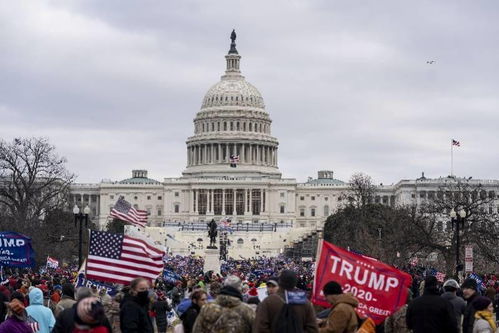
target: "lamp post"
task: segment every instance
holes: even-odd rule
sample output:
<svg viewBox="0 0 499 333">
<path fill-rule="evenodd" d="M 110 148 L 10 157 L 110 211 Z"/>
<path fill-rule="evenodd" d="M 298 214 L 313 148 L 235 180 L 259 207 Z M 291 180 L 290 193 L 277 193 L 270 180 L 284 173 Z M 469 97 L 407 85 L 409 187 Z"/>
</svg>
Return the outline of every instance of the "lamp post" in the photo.
<svg viewBox="0 0 499 333">
<path fill-rule="evenodd" d="M 464 226 L 464 222 L 467 214 L 465 210 L 462 208 L 457 214 L 453 207 L 450 213 L 451 221 L 453 227 L 456 226 L 454 230 L 455 230 L 456 246 L 456 276 L 457 280 L 459 278 L 460 264 L 460 228 Z"/>
<path fill-rule="evenodd" d="M 88 205 L 84 208 L 83 213 L 81 213 L 79 207 L 75 204 L 73 210 L 75 222 L 75 226 L 79 225 L 79 237 L 78 258 L 78 266 L 81 267 L 82 263 L 82 247 L 83 239 L 82 241 L 83 229 L 83 222 L 85 223 L 85 227 L 89 226 L 88 225 L 88 216 L 91 210 L 90 209 Z"/>
</svg>

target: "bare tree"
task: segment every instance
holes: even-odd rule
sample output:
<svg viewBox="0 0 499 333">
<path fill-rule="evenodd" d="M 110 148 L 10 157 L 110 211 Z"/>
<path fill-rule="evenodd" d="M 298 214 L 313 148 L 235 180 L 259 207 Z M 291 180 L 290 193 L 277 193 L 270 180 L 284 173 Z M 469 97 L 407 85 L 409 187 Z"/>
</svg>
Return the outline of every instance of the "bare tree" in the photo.
<svg viewBox="0 0 499 333">
<path fill-rule="evenodd" d="M 456 240 L 457 236 L 455 223 L 451 222 L 450 212 L 454 210 L 457 214 L 463 210 L 466 216 L 460 222 L 462 226 L 459 234 L 461 246 L 459 250 L 461 259 L 463 258 L 464 244 L 471 244 L 475 249 L 474 254 L 477 259 L 481 257 L 493 265 L 498 263 L 497 241 L 499 237 L 499 221 L 496 214 L 488 210 L 494 202 L 497 193 L 491 191 L 487 191 L 481 183 L 462 178 L 448 177 L 432 197 L 418 207 L 414 207 L 417 217 L 411 220 L 411 231 L 418 240 L 420 250 L 428 252 L 437 252 L 445 259 L 447 273 L 454 272 L 456 259 Z"/>
<path fill-rule="evenodd" d="M 348 189 L 339 196 L 344 201 L 346 200 L 346 205 L 352 205 L 359 208 L 373 201 L 375 191 L 375 187 L 373 183 L 372 179 L 369 175 L 362 173 L 356 173 L 351 176 L 348 185 L 349 185 Z"/>
<path fill-rule="evenodd" d="M 48 139 L 42 138 L 15 138 L 11 144 L 0 139 L 0 205 L 2 209 L 1 223 L 3 227 L 15 228 L 20 231 L 32 230 L 39 225 L 44 216 L 55 210 L 64 208 L 67 202 L 69 186 L 76 177 L 65 168 L 66 159 L 56 154 L 54 145 L 49 144 Z"/>
</svg>

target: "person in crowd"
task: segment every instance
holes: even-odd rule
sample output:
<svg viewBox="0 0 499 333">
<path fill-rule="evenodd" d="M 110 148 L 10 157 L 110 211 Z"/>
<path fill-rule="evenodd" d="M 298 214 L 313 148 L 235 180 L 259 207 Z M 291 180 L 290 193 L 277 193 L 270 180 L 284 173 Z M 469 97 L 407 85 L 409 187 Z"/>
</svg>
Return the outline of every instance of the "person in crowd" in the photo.
<svg viewBox="0 0 499 333">
<path fill-rule="evenodd" d="M 476 280 L 471 278 L 467 278 L 461 286 L 462 294 L 463 292 L 463 297 L 466 301 L 466 306 L 463 317 L 462 328 L 462 333 L 473 333 L 473 327 L 475 318 L 474 316 L 476 311 L 473 305 L 474 299 L 479 296 L 478 293 L 478 286 Z"/>
<path fill-rule="evenodd" d="M 78 297 L 78 301 L 70 308 L 63 310 L 59 315 L 52 333 L 72 333 L 76 332 L 109 333 L 113 332 L 110 324 L 105 315 L 104 308 L 100 301 L 97 297 L 93 296 L 90 290 L 89 290 L 84 293 L 85 297 Z"/>
<path fill-rule="evenodd" d="M 252 287 L 248 292 L 248 297 L 246 303 L 251 306 L 250 307 L 256 311 L 256 309 L 260 301 L 258 294 L 258 291 L 256 287 Z"/>
<path fill-rule="evenodd" d="M 273 276 L 266 281 L 267 295 L 269 296 L 277 293 L 278 289 L 278 278 Z"/>
<path fill-rule="evenodd" d="M 7 305 L 9 298 L 5 293 L 6 287 L 2 285 L 0 285 L 0 323 L 1 323 L 5 320 L 7 313 L 8 309 Z"/>
<path fill-rule="evenodd" d="M 458 327 L 458 331 L 461 332 L 461 324 L 464 313 L 466 306 L 466 302 L 462 298 L 457 296 L 457 290 L 459 289 L 459 285 L 455 279 L 449 279 L 443 284 L 444 292 L 441 296 L 451 302 L 453 307 L 455 316 L 456 316 L 456 320 Z"/>
<path fill-rule="evenodd" d="M 254 312 L 247 304 L 243 303 L 242 288 L 241 280 L 237 276 L 231 275 L 224 280 L 222 289 L 214 302 L 203 305 L 193 328 L 193 333 L 216 333 L 220 332 L 249 333 L 252 331 L 253 324 L 255 317 Z"/>
<path fill-rule="evenodd" d="M 317 322 L 315 316 L 315 312 L 311 304 L 306 298 L 306 293 L 295 288 L 299 279 L 295 272 L 290 270 L 283 270 L 278 280 L 279 287 L 277 293 L 268 296 L 258 305 L 256 313 L 255 324 L 253 332 L 258 333 L 270 333 L 276 325 L 276 321 L 282 309 L 285 304 L 290 304 L 294 313 L 296 321 L 296 325 L 304 332 L 318 332 Z M 289 297 L 291 293 L 293 297 Z"/>
<path fill-rule="evenodd" d="M 150 285 L 148 280 L 144 278 L 136 278 L 130 282 L 130 289 L 129 293 L 125 295 L 124 299 L 121 305 L 120 314 L 120 327 L 122 333 L 153 333 L 153 327 L 152 322 L 148 314 L 149 300 L 149 291 Z"/>
<path fill-rule="evenodd" d="M 157 299 L 154 303 L 152 307 L 152 309 L 156 314 L 156 324 L 158 329 L 158 333 L 166 333 L 167 325 L 167 314 L 171 309 L 167 301 L 164 293 L 162 292 L 157 292 Z"/>
<path fill-rule="evenodd" d="M 7 303 L 8 312 L 6 320 L 0 325 L 0 333 L 32 333 L 33 329 L 28 325 L 27 320 L 27 314 L 24 305 L 24 297 L 21 293 L 15 292 L 12 296 L 10 303 Z"/>
<path fill-rule="evenodd" d="M 214 281 L 210 283 L 209 288 L 208 302 L 214 301 L 220 292 L 221 288 L 221 284 L 217 281 Z"/>
<path fill-rule="evenodd" d="M 387 318 L 384 323 L 384 333 L 411 333 L 411 330 L 407 327 L 407 323 L 406 318 L 408 303 L 412 302 L 412 293 L 411 289 L 408 289 L 408 294 L 405 306 L 404 305 L 398 310 Z"/>
<path fill-rule="evenodd" d="M 124 297 L 124 293 L 120 291 L 116 294 L 112 300 L 111 307 L 109 311 L 109 313 L 110 317 L 108 318 L 111 324 L 112 330 L 113 333 L 121 333 L 120 326 L 120 304 L 122 301 Z"/>
<path fill-rule="evenodd" d="M 51 310 L 47 307 L 43 305 L 44 298 L 43 293 L 39 288 L 33 288 L 29 293 L 29 301 L 30 305 L 26 308 L 27 314 L 33 318 L 37 322 L 39 326 L 39 333 L 50 333 L 53 328 L 55 324 L 55 319 L 53 314 Z"/>
<path fill-rule="evenodd" d="M 72 307 L 76 302 L 74 294 L 74 288 L 73 284 L 69 283 L 64 283 L 62 286 L 62 296 L 55 309 L 55 317 L 57 318 L 60 313 L 64 310 Z"/>
<path fill-rule="evenodd" d="M 191 293 L 191 304 L 189 308 L 182 314 L 180 318 L 182 321 L 185 333 L 191 333 L 196 319 L 200 312 L 202 307 L 207 303 L 208 297 L 206 292 L 200 288 Z"/>
<path fill-rule="evenodd" d="M 324 285 L 323 290 L 324 296 L 328 302 L 332 305 L 332 309 L 325 321 L 321 322 L 319 332 L 324 333 L 351 333 L 356 331 L 359 325 L 359 320 L 355 310 L 358 305 L 358 301 L 351 293 L 343 293 L 341 285 L 335 281 L 330 281 Z"/>
<path fill-rule="evenodd" d="M 447 300 L 439 296 L 438 282 L 435 276 L 427 276 L 424 281 L 425 285 L 423 295 L 415 299 L 408 305 L 406 317 L 408 327 L 415 333 L 458 333 L 457 323 L 452 304 Z"/>
<path fill-rule="evenodd" d="M 475 312 L 475 319 L 473 327 L 473 333 L 496 333 L 498 332 L 496 323 L 493 316 L 493 306 L 492 302 L 489 297 L 483 296 L 479 296 L 473 301 Z"/>
</svg>

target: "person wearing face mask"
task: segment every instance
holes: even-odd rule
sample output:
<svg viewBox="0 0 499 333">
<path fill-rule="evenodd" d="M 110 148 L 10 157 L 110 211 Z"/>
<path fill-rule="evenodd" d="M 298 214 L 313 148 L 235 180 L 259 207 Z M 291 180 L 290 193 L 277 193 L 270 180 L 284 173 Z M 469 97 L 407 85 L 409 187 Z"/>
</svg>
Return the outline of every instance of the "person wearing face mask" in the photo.
<svg viewBox="0 0 499 333">
<path fill-rule="evenodd" d="M 130 291 L 124 298 L 121 304 L 120 315 L 120 327 L 122 333 L 153 333 L 153 327 L 151 319 L 148 314 L 149 306 L 149 292 L 150 284 L 148 280 L 144 278 L 136 278 L 130 282 Z"/>
</svg>

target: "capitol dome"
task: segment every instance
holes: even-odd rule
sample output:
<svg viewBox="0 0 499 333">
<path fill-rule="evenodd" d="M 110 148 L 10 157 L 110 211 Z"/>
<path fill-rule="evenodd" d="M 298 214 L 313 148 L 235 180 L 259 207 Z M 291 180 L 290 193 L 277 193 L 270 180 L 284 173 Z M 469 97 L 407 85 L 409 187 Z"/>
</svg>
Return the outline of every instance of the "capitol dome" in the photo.
<svg viewBox="0 0 499 333">
<path fill-rule="evenodd" d="M 235 42 L 236 36 L 234 30 L 231 35 L 231 44 L 229 52 L 225 55 L 226 63 L 226 70 L 220 81 L 211 87 L 203 98 L 201 108 L 194 119 L 194 135 L 187 139 L 187 167 L 183 173 L 186 177 L 226 177 L 230 175 L 241 177 L 267 177 L 280 178 L 277 159 L 278 149 L 278 141 L 271 133 L 271 125 L 272 121 L 265 109 L 264 101 L 260 92 L 241 75 L 240 66 L 241 57 L 237 51 Z"/>
<path fill-rule="evenodd" d="M 264 101 L 259 91 L 253 85 L 246 81 L 242 75 L 224 75 L 221 81 L 211 87 L 206 94 L 203 100 L 202 107 L 203 108 L 226 106 L 244 106 L 265 109 Z"/>
</svg>

